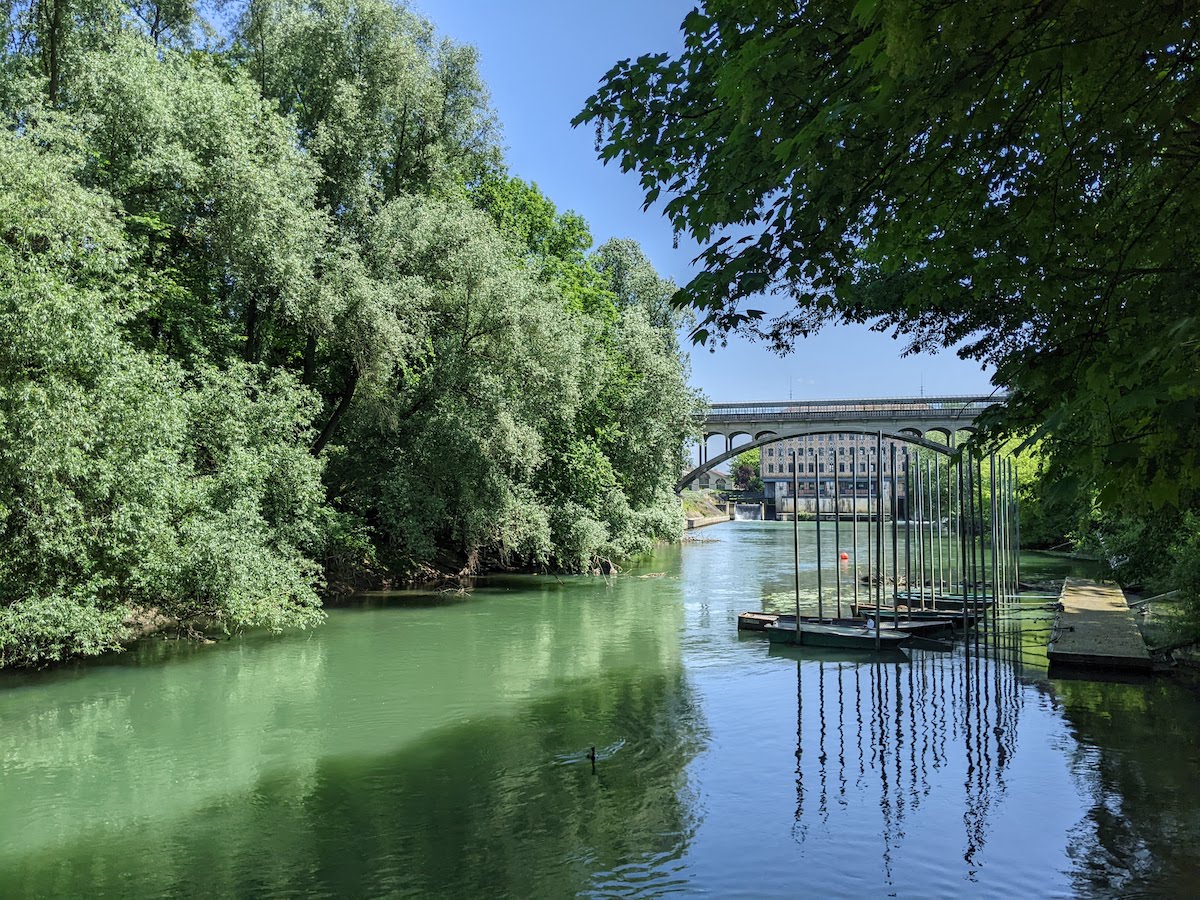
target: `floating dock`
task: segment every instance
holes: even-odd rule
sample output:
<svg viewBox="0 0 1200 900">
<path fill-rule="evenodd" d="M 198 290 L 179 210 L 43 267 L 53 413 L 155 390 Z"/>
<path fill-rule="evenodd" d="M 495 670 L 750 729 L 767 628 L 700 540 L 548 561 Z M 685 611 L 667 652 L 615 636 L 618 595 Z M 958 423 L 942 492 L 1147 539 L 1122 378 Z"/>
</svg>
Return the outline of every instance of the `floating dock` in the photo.
<svg viewBox="0 0 1200 900">
<path fill-rule="evenodd" d="M 1134 610 L 1130 608 L 1120 587 L 1112 582 L 1100 582 L 1079 578 L 1067 577 L 1064 584 L 1047 654 L 1051 664 L 1079 669 L 1113 670 L 1150 673 L 1152 669 L 1151 657 L 1136 623 Z"/>
</svg>

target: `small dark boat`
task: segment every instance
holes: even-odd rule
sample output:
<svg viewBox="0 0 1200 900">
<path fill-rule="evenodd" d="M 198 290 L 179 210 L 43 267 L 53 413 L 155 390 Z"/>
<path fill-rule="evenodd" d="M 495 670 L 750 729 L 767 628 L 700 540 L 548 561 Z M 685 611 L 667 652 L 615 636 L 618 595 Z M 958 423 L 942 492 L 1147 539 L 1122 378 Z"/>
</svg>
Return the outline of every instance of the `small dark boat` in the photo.
<svg viewBox="0 0 1200 900">
<path fill-rule="evenodd" d="M 982 597 L 976 598 L 953 594 L 943 594 L 935 596 L 927 593 L 922 599 L 921 592 L 901 591 L 894 595 L 898 600 L 906 602 L 919 608 L 938 610 L 944 609 L 958 611 L 964 609 L 982 609 L 994 605 L 994 599 Z"/>
<path fill-rule="evenodd" d="M 912 635 L 901 631 L 880 629 L 878 635 L 874 629 L 867 629 L 863 623 L 851 626 L 804 622 L 792 623 L 777 622 L 767 625 L 765 629 L 772 643 L 788 643 L 805 646 L 865 650 L 898 648 L 910 640 Z"/>
<path fill-rule="evenodd" d="M 890 630 L 903 632 L 916 636 L 929 636 L 939 634 L 953 629 L 954 625 L 949 616 L 936 619 L 902 619 L 897 623 L 885 616 L 880 623 L 880 631 Z M 768 625 L 777 623 L 794 627 L 796 620 L 795 614 L 778 614 L 758 612 L 746 612 L 738 616 L 738 630 L 765 630 Z M 810 624 L 823 624 L 859 628 L 863 627 L 863 619 L 851 617 L 822 619 L 815 616 L 802 616 L 801 621 Z"/>
<path fill-rule="evenodd" d="M 884 623 L 894 620 L 928 621 L 949 620 L 956 629 L 968 628 L 974 625 L 978 617 L 968 612 L 943 609 L 930 609 L 912 608 L 901 606 L 898 611 L 889 606 L 879 607 L 874 605 L 861 604 L 851 606 L 851 613 L 860 617 L 872 617 L 880 613 Z"/>
<path fill-rule="evenodd" d="M 738 619 L 738 630 L 761 631 L 765 629 L 767 625 L 777 622 L 780 618 L 779 614 L 749 611 L 739 614 Z M 792 615 L 793 622 L 795 617 Z"/>
</svg>

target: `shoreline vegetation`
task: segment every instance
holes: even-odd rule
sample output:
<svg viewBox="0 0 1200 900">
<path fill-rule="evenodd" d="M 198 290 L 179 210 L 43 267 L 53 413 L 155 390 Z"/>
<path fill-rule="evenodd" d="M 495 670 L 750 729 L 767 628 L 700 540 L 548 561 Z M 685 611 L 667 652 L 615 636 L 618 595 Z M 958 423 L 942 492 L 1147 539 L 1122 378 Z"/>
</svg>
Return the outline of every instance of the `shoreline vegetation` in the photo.
<svg viewBox="0 0 1200 900">
<path fill-rule="evenodd" d="M 322 621 L 322 596 L 345 586 L 510 565 L 551 572 L 584 572 L 680 536 L 684 519 L 673 489 L 701 406 L 676 335 L 687 320 L 669 303 L 677 285 L 658 275 L 635 241 L 616 238 L 595 246 L 586 222 L 504 169 L 499 128 L 472 48 L 443 38 L 425 18 L 386 0 L 155 4 L 26 0 L 11 8 L 0 65 L 0 455 L 0 667 L 35 667 L 118 649 L 129 631 L 172 625 L 187 635 L 308 627 Z"/>
</svg>

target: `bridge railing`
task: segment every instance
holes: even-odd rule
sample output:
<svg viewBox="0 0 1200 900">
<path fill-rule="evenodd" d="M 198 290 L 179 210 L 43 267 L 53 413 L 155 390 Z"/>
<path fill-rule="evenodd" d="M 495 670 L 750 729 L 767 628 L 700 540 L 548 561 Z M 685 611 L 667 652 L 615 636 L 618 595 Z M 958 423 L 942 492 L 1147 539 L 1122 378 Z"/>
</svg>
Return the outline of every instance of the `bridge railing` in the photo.
<svg viewBox="0 0 1200 900">
<path fill-rule="evenodd" d="M 706 415 L 706 421 L 771 421 L 824 420 L 852 418 L 860 420 L 884 420 L 908 417 L 929 418 L 962 418 L 968 422 L 991 406 L 1005 402 L 1007 396 L 979 397 L 943 397 L 879 400 L 786 401 L 780 402 L 711 404 Z"/>
</svg>

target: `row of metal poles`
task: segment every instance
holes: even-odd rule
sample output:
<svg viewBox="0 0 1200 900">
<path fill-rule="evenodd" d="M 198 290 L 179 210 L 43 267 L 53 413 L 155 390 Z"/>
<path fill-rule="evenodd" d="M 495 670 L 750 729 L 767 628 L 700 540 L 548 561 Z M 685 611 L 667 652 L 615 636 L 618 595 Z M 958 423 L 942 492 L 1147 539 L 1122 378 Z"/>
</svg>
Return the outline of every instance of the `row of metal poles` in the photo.
<svg viewBox="0 0 1200 900">
<path fill-rule="evenodd" d="M 1011 458 L 973 453 L 971 448 L 897 446 L 897 440 L 877 432 L 873 437 L 874 448 L 856 447 L 851 455 L 838 448 L 828 451 L 832 462 L 835 562 L 835 599 L 838 618 L 843 614 L 841 482 L 840 462 L 849 454 L 852 474 L 850 564 L 853 573 L 852 598 L 856 613 L 861 605 L 874 607 L 876 625 L 888 610 L 896 619 L 907 609 L 960 608 L 987 627 L 1013 601 L 1019 590 L 1019 524 L 1016 469 Z M 799 571 L 799 485 L 800 455 L 792 449 L 794 539 L 797 617 L 800 612 Z M 824 619 L 824 577 L 820 489 L 815 491 L 818 618 Z M 860 604 L 860 522 L 866 518 L 866 604 Z M 867 480 L 865 517 L 860 517 L 860 470 L 872 455 L 874 466 Z M 899 483 L 904 485 L 905 526 L 900 536 Z M 891 583 L 891 605 L 884 604 L 886 585 Z M 885 521 L 891 519 L 890 543 L 885 540 Z"/>
</svg>

